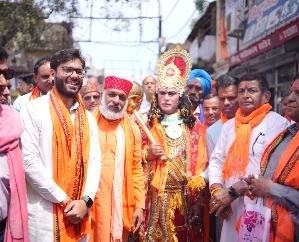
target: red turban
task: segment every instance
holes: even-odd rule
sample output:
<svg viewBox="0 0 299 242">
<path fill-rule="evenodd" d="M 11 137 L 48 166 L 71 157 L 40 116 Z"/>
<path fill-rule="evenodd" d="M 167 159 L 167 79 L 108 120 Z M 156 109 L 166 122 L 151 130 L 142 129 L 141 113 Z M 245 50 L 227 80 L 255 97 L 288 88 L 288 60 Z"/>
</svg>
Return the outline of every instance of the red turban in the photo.
<svg viewBox="0 0 299 242">
<path fill-rule="evenodd" d="M 128 95 L 131 89 L 133 84 L 129 81 L 125 79 L 116 77 L 114 76 L 108 76 L 105 78 L 104 85 L 104 89 L 109 89 L 111 88 L 121 90 L 123 91 Z"/>
</svg>

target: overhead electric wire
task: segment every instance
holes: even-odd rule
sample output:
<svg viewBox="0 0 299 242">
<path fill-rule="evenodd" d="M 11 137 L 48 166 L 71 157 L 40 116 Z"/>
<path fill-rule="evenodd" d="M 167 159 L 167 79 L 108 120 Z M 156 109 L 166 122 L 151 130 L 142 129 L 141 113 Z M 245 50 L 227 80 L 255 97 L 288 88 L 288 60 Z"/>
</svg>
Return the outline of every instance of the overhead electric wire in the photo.
<svg viewBox="0 0 299 242">
<path fill-rule="evenodd" d="M 180 0 L 177 0 L 175 4 L 174 4 L 172 8 L 168 14 L 163 20 L 162 18 L 162 22 L 166 21 L 173 12 L 173 11 L 176 7 L 179 1 Z"/>
<path fill-rule="evenodd" d="M 171 36 L 167 38 L 169 40 L 173 38 L 179 34 L 186 26 L 192 18 L 194 14 L 195 14 L 197 10 L 195 10 L 191 15 L 187 21 L 185 23 L 179 30 L 180 31 L 178 31 L 174 34 Z"/>
</svg>

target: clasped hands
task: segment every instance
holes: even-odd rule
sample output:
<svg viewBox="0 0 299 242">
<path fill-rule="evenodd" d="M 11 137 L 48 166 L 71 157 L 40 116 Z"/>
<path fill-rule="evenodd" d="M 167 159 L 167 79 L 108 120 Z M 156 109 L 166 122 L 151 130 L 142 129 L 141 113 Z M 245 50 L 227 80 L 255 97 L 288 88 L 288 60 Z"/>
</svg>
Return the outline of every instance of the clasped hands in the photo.
<svg viewBox="0 0 299 242">
<path fill-rule="evenodd" d="M 84 218 L 88 211 L 88 209 L 85 202 L 82 200 L 69 200 L 71 199 L 67 197 L 61 204 L 62 208 L 63 208 L 64 216 L 69 222 L 73 224 L 77 224 L 82 221 L 83 217 Z"/>
<path fill-rule="evenodd" d="M 260 175 L 257 179 L 254 175 L 250 175 L 247 177 L 241 177 L 240 180 L 232 185 L 233 189 L 237 192 L 237 196 L 233 197 L 229 192 L 229 188 L 222 188 L 222 184 L 214 184 L 218 187 L 216 192 L 212 194 L 210 204 L 210 214 L 215 213 L 217 217 L 218 215 L 224 219 L 229 219 L 232 214 L 231 202 L 239 196 L 245 196 L 243 195 L 253 196 L 257 196 L 262 197 L 267 196 L 271 187 L 273 183 L 269 178 Z M 214 183 L 213 185 L 210 187 L 213 187 Z"/>
</svg>

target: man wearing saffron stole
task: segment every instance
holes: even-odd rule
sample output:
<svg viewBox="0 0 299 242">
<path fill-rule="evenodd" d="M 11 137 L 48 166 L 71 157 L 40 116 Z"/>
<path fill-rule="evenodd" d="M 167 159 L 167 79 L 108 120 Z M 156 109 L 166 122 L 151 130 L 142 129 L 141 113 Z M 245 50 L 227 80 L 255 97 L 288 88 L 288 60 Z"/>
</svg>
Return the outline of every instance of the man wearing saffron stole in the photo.
<svg viewBox="0 0 299 242">
<path fill-rule="evenodd" d="M 259 166 L 261 157 L 265 149 L 275 136 L 285 128 L 288 124 L 287 120 L 275 112 L 270 111 L 272 107 L 268 104 L 271 94 L 268 89 L 267 81 L 261 76 L 249 75 L 241 78 L 238 88 L 238 98 L 239 108 L 234 118 L 227 121 L 222 128 L 220 137 L 209 160 L 209 177 L 211 196 L 211 213 L 216 212 L 216 215 L 224 218 L 220 241 L 224 242 L 228 241 L 233 242 L 237 241 L 238 235 L 235 226 L 243 207 L 244 201 L 244 196 L 248 191 L 248 184 L 238 178 L 243 176 L 247 176 L 251 174 L 256 175 L 260 174 Z"/>
<path fill-rule="evenodd" d="M 151 169 L 149 180 L 151 185 L 149 193 L 150 204 L 149 219 L 147 224 L 146 241 L 209 241 L 209 234 L 203 227 L 203 223 L 200 219 L 199 215 L 200 208 L 203 202 L 199 192 L 199 196 L 193 196 L 194 190 L 198 191 L 202 190 L 205 186 L 204 178 L 197 176 L 206 168 L 207 164 L 197 162 L 198 156 L 198 139 L 200 135 L 200 122 L 193 115 L 190 101 L 184 91 L 186 81 L 189 76 L 191 65 L 191 58 L 187 51 L 178 46 L 164 53 L 160 58 L 158 66 L 158 84 L 149 115 L 150 123 L 152 127 L 150 131 L 157 143 L 149 146 L 148 152 L 146 157 Z"/>
<path fill-rule="evenodd" d="M 51 75 L 55 80 L 55 84 L 52 90 L 46 95 L 31 101 L 22 112 L 25 126 L 25 131 L 21 138 L 24 156 L 28 195 L 29 226 L 30 242 L 51 241 L 69 242 L 74 241 L 86 241 L 90 228 L 88 217 L 88 208 L 92 205 L 99 183 L 101 168 L 100 153 L 98 145 L 98 134 L 96 122 L 92 114 L 85 110 L 83 103 L 78 93 L 82 85 L 84 73 L 85 63 L 78 49 L 67 49 L 55 53 L 51 58 Z"/>
<path fill-rule="evenodd" d="M 237 92 L 239 80 L 231 76 L 224 76 L 216 80 L 216 88 L 220 103 L 221 110 L 220 119 L 206 129 L 206 145 L 209 158 L 210 157 L 220 135 L 223 124 L 228 120 L 234 117 L 237 110 L 238 109 Z M 211 235 L 214 241 L 220 241 L 220 236 L 222 224 L 222 220 L 221 217 L 215 218 L 217 217 L 211 214 L 211 228 L 212 232 Z"/>
<path fill-rule="evenodd" d="M 113 76 L 107 76 L 104 82 L 104 89 L 101 102 L 99 108 L 95 112 L 99 133 L 100 145 L 102 152 L 102 167 L 101 180 L 95 200 L 95 205 L 93 209 L 92 227 L 93 233 L 90 241 L 101 242 L 112 242 L 128 241 L 129 233 L 132 237 L 134 233 L 138 238 L 139 227 L 143 226 L 144 218 L 145 199 L 144 176 L 141 160 L 141 139 L 140 132 L 137 126 L 126 113 L 128 102 L 128 96 L 133 84 L 127 80 Z"/>
<path fill-rule="evenodd" d="M 187 81 L 185 90 L 190 100 L 192 105 L 193 113 L 200 121 L 202 123 L 204 123 L 204 117 L 202 103 L 204 98 L 210 93 L 212 86 L 212 79 L 209 74 L 205 71 L 201 69 L 195 69 L 193 70 L 192 70 Z"/>
<path fill-rule="evenodd" d="M 261 162 L 261 174 L 257 179 L 250 175 L 249 179 L 249 190 L 255 195 L 259 197 L 264 197 L 265 205 L 272 209 L 272 214 L 270 230 L 270 242 L 292 242 L 299 241 L 299 177 L 298 173 L 299 169 L 299 88 L 299 75 L 297 75 L 290 90 L 286 109 L 286 113 L 295 123 L 290 126 L 279 134 L 266 149 Z"/>
<path fill-rule="evenodd" d="M 220 119 L 211 126 L 207 128 L 206 136 L 208 152 L 209 156 L 210 156 L 216 144 L 223 125 L 226 121 L 234 117 L 236 112 L 238 108 L 237 94 L 238 84 L 239 80 L 237 78 L 230 76 L 226 76 L 219 78 L 216 82 L 216 88 L 217 92 L 220 102 L 221 112 Z"/>
<path fill-rule="evenodd" d="M 22 109 L 26 106 L 29 101 L 37 98 L 48 93 L 52 88 L 53 86 L 53 76 L 50 75 L 50 59 L 48 58 L 41 58 L 35 63 L 34 68 L 34 73 L 33 77 L 36 83 L 36 85 L 31 92 L 28 93 L 24 95 L 20 96 L 14 101 L 13 106 L 14 107 L 16 111 L 21 112 Z"/>
</svg>

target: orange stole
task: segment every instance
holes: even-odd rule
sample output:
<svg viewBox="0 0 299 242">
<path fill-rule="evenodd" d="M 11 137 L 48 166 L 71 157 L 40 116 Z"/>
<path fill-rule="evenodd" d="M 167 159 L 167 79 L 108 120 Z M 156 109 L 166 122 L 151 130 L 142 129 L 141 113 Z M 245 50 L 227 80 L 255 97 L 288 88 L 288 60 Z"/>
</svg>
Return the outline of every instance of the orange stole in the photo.
<svg viewBox="0 0 299 242">
<path fill-rule="evenodd" d="M 197 120 L 194 127 L 190 131 L 191 136 L 195 131 L 199 136 L 196 140 L 198 146 L 191 145 L 190 153 L 192 154 L 195 152 L 198 154 L 194 157 L 187 153 L 191 158 L 187 168 L 187 174 L 197 175 L 204 171 L 208 164 L 207 152 L 203 152 L 201 153 L 200 147 L 202 147 L 202 143 L 204 143 L 205 139 L 203 134 L 204 130 L 201 123 Z M 152 186 L 158 190 L 159 196 L 163 194 L 167 179 L 167 175 L 168 171 L 167 164 L 168 161 L 161 161 L 159 158 L 153 161 L 152 169 L 154 173 L 152 182 Z M 166 140 L 165 133 L 161 124 L 156 122 L 150 131 L 159 145 L 160 143 L 163 147 L 166 157 L 168 157 L 168 148 Z M 206 149 L 202 150 L 206 151 Z M 193 149 L 198 149 L 196 150 Z"/>
<path fill-rule="evenodd" d="M 145 198 L 144 175 L 143 170 L 141 162 L 141 139 L 140 132 L 137 126 L 133 123 L 127 115 L 121 121 L 122 128 L 124 129 L 125 139 L 125 161 L 124 170 L 123 193 L 123 219 L 124 227 L 127 231 L 131 231 L 131 225 L 134 212 L 136 208 L 145 208 Z M 110 126 L 113 121 L 110 121 L 104 118 L 100 112 L 97 109 L 94 113 L 96 118 L 98 126 L 101 127 Z M 133 147 L 137 146 L 135 152 Z"/>
<path fill-rule="evenodd" d="M 74 125 L 72 124 L 69 112 L 65 106 L 55 88 L 50 92 L 50 113 L 53 125 L 52 151 L 53 161 L 53 177 L 55 181 L 67 194 L 73 201 L 81 198 L 85 183 L 87 172 L 90 145 L 89 132 L 89 126 L 86 112 L 81 101 L 78 96 L 76 98 L 79 103 L 79 107 L 75 112 L 75 118 Z M 54 230 L 55 240 L 62 242 L 78 241 L 81 237 L 89 232 L 87 218 L 78 225 L 73 225 L 64 218 L 63 210 L 58 204 L 54 204 Z"/>
<path fill-rule="evenodd" d="M 206 169 L 208 165 L 208 155 L 206 141 L 206 134 L 207 126 L 204 124 L 202 124 L 200 128 L 201 134 L 199 138 L 198 145 L 198 154 L 195 171 L 195 172 L 191 174 L 195 175 L 198 175 Z"/>
<path fill-rule="evenodd" d="M 229 150 L 223 165 L 223 177 L 226 181 L 229 177 L 240 175 L 244 175 L 249 161 L 249 149 L 251 134 L 251 130 L 261 123 L 267 114 L 271 109 L 271 105 L 267 103 L 255 110 L 249 115 L 245 117 L 241 115 L 240 109 L 237 110 L 235 118 L 235 127 L 236 137 Z"/>
<path fill-rule="evenodd" d="M 36 98 L 40 97 L 40 92 L 37 86 L 35 87 L 34 87 L 31 93 L 31 95 L 29 99 L 30 100 L 36 99 Z"/>
<path fill-rule="evenodd" d="M 223 123 L 224 123 L 229 120 L 225 115 L 221 112 L 220 118 L 222 122 Z"/>
<path fill-rule="evenodd" d="M 288 186 L 299 190 L 299 178 L 298 174 L 299 168 L 299 131 L 295 136 L 291 141 L 286 149 L 281 155 L 273 177 L 273 182 Z M 272 212 L 272 218 L 271 235 L 270 242 L 287 242 L 294 241 L 294 225 L 291 217 L 288 211 L 282 206 L 280 204 L 274 203 L 272 199 L 268 197 L 266 201 L 267 206 L 271 208 Z M 261 173 L 264 174 L 269 161 L 270 156 L 272 152 L 277 146 L 283 138 L 286 132 L 286 130 L 277 136 L 267 148 L 264 153 L 261 162 Z"/>
</svg>

